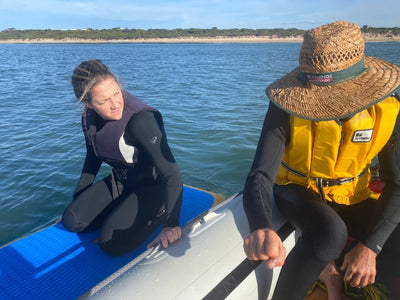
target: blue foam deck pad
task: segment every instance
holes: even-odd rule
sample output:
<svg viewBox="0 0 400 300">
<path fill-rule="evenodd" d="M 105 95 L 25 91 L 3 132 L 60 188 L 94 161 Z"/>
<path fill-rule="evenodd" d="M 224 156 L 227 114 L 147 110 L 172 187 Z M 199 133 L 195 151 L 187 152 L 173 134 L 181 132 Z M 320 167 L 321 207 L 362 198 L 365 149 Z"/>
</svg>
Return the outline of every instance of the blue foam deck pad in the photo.
<svg viewBox="0 0 400 300">
<path fill-rule="evenodd" d="M 148 243 L 155 238 L 159 231 L 154 233 L 146 242 L 133 252 L 121 257 L 114 257 L 103 252 L 95 242 L 98 232 L 78 234 L 69 232 L 60 223 L 39 231 L 0 249 L 0 299 L 75 299 L 106 278 L 144 251 Z M 182 226 L 192 219 L 212 206 L 214 201 L 214 196 L 207 192 L 185 186 L 183 193 L 183 203 L 180 221 Z"/>
</svg>

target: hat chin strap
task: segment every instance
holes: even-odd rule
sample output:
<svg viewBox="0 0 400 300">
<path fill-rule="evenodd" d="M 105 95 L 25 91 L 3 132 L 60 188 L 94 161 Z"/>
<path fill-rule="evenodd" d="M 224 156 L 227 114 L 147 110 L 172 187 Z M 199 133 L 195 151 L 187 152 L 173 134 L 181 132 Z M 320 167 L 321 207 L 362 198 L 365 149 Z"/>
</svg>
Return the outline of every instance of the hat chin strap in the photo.
<svg viewBox="0 0 400 300">
<path fill-rule="evenodd" d="M 353 79 L 357 77 L 370 68 L 365 67 L 364 59 L 363 57 L 360 61 L 348 68 L 339 71 L 323 73 L 311 73 L 303 72 L 299 69 L 297 78 L 302 84 L 311 83 L 323 86 L 332 85 L 344 82 Z"/>
</svg>

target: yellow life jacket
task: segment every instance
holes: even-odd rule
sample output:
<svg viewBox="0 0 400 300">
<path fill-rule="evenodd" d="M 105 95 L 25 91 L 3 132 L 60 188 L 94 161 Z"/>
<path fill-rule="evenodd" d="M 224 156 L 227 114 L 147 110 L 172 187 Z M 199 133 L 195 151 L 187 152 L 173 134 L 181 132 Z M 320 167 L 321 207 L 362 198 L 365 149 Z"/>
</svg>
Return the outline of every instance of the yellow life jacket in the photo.
<svg viewBox="0 0 400 300">
<path fill-rule="evenodd" d="M 382 101 L 356 114 L 350 119 L 342 123 L 335 120 L 325 121 L 311 121 L 291 115 L 291 140 L 285 151 L 282 163 L 278 172 L 275 183 L 281 185 L 292 183 L 304 186 L 320 194 L 321 198 L 341 204 L 349 205 L 361 202 L 369 197 L 378 198 L 368 187 L 371 175 L 368 167 L 375 156 L 380 152 L 391 136 L 400 107 L 399 101 L 395 97 L 391 96 Z"/>
</svg>

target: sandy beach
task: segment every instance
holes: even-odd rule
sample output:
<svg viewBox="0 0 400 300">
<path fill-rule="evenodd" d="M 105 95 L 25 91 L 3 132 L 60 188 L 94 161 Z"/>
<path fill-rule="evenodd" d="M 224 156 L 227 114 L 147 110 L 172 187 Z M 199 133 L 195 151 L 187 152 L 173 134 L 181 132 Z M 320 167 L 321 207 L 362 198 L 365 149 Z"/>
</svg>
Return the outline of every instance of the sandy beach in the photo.
<svg viewBox="0 0 400 300">
<path fill-rule="evenodd" d="M 97 39 L 76 39 L 68 38 L 57 40 L 59 39 L 22 39 L 0 40 L 0 43 L 6 44 L 29 43 L 275 43 L 285 42 L 294 43 L 300 43 L 304 40 L 302 36 L 298 36 L 287 38 L 281 38 L 273 36 L 254 36 L 232 37 L 227 37 L 222 36 L 218 37 L 208 37 L 200 38 L 196 37 L 174 38 L 160 38 L 138 39 L 123 39 L 125 40 L 117 39 L 113 40 Z M 364 34 L 365 41 L 381 42 L 392 41 L 400 41 L 400 36 L 395 36 L 389 37 L 381 35 L 370 35 Z"/>
<path fill-rule="evenodd" d="M 67 38 L 58 40 L 56 39 L 20 39 L 4 40 L 0 40 L 0 43 L 255 43 L 278 42 L 302 42 L 303 38 L 301 36 L 297 37 L 289 38 L 280 38 L 267 36 L 259 37 L 254 36 L 234 37 L 225 37 L 221 36 L 219 37 L 206 37 L 202 38 L 196 37 L 170 38 L 156 38 L 134 39 L 115 39 L 111 40 L 99 39 L 77 39 Z"/>
</svg>

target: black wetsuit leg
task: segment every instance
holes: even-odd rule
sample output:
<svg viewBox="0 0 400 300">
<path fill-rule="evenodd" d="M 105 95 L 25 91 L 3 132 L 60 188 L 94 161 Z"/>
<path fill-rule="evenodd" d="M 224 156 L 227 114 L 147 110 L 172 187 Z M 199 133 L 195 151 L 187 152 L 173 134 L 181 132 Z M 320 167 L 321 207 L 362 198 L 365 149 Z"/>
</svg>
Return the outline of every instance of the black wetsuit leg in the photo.
<svg viewBox="0 0 400 300">
<path fill-rule="evenodd" d="M 106 217 L 117 203 L 118 201 L 114 201 L 112 189 L 113 184 L 112 181 L 112 176 L 110 175 L 99 181 L 80 193 L 64 211 L 62 219 L 64 225 L 69 231 L 76 232 L 89 232 L 100 228 Z"/>
<path fill-rule="evenodd" d="M 123 255 L 133 250 L 146 240 L 153 231 L 162 224 L 164 216 L 164 198 L 163 192 L 166 189 L 160 184 L 155 184 L 140 187 L 127 195 L 123 195 L 121 201 L 110 213 L 102 226 L 99 238 L 99 245 L 107 253 L 118 256 Z"/>
<path fill-rule="evenodd" d="M 132 250 L 141 244 L 162 222 L 164 216 L 162 212 L 164 205 L 165 196 L 164 192 L 165 188 L 159 183 L 155 183 L 134 188 L 134 191 L 123 190 L 120 184 L 113 181 L 111 174 L 85 190 L 77 197 L 71 203 L 64 212 L 62 221 L 65 227 L 72 232 L 89 232 L 100 228 L 99 245 L 103 250 L 113 255 L 122 255 Z M 116 192 L 114 187 L 118 185 L 121 187 L 120 191 Z"/>
<path fill-rule="evenodd" d="M 337 213 L 330 207 L 326 203 L 322 202 L 318 194 L 298 185 L 291 184 L 283 186 L 274 185 L 274 191 L 275 202 L 282 213 L 296 228 L 300 229 L 302 233 L 293 250 L 290 252 L 282 269 L 275 289 L 273 299 L 294 300 L 304 298 L 321 272 L 329 262 L 334 260 L 339 257 L 347 239 L 347 232 L 346 225 Z"/>
<path fill-rule="evenodd" d="M 394 298 L 400 297 L 400 225 L 398 225 L 389 238 L 386 242 L 382 250 L 377 257 L 377 281 L 384 283 L 390 289 L 393 294 Z"/>
</svg>

